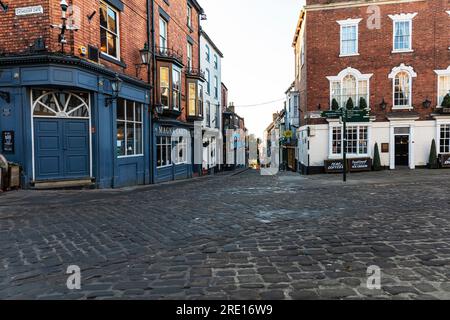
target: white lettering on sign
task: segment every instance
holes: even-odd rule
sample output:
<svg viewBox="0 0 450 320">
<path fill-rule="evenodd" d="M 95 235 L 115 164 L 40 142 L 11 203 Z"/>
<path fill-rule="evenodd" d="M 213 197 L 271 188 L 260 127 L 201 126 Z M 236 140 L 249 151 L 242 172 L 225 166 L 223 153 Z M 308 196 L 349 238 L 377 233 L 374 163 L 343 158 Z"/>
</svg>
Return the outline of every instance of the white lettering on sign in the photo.
<svg viewBox="0 0 450 320">
<path fill-rule="evenodd" d="M 352 161 L 352 167 L 356 169 L 359 168 L 366 168 L 368 167 L 368 163 L 367 160 L 354 160 L 356 161 Z"/>
<path fill-rule="evenodd" d="M 16 16 L 20 16 L 36 14 L 42 14 L 43 12 L 43 8 L 40 4 L 39 6 L 35 6 L 18 8 L 15 9 L 15 14 Z"/>
</svg>

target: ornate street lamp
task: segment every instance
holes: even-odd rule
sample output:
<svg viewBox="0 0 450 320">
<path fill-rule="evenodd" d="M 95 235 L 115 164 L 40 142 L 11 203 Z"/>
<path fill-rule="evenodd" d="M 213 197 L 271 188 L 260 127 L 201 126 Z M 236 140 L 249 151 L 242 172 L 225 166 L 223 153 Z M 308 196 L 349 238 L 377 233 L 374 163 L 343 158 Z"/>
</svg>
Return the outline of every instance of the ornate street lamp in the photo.
<svg viewBox="0 0 450 320">
<path fill-rule="evenodd" d="M 112 95 L 110 98 L 106 98 L 105 101 L 105 106 L 107 107 L 111 106 L 113 101 L 117 99 L 121 90 L 123 79 L 122 81 L 117 73 L 114 79 L 109 82 L 111 83 Z"/>
<path fill-rule="evenodd" d="M 151 52 L 149 48 L 148 43 L 145 43 L 144 48 L 139 51 L 141 60 L 141 62 L 140 64 L 136 64 L 136 77 L 138 77 L 140 71 L 143 66 L 149 66 L 151 59 Z"/>
</svg>

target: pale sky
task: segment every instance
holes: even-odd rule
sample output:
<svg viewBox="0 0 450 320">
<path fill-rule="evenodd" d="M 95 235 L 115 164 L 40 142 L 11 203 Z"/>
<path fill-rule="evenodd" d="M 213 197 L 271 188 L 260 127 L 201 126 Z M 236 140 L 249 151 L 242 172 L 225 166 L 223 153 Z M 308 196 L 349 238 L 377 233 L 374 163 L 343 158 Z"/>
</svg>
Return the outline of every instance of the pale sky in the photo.
<svg viewBox="0 0 450 320">
<path fill-rule="evenodd" d="M 202 26 L 224 55 L 222 62 L 222 80 L 229 90 L 229 102 L 233 102 L 237 106 L 252 105 L 285 98 L 284 93 L 294 80 L 295 65 L 294 52 L 291 46 L 300 10 L 304 4 L 304 0 L 198 0 L 207 15 L 207 21 L 202 21 Z M 246 125 L 250 132 L 259 137 L 263 137 L 263 131 L 270 124 L 273 113 L 283 108 L 283 100 L 267 105 L 252 107 L 237 107 L 236 112 L 245 119 Z"/>
</svg>

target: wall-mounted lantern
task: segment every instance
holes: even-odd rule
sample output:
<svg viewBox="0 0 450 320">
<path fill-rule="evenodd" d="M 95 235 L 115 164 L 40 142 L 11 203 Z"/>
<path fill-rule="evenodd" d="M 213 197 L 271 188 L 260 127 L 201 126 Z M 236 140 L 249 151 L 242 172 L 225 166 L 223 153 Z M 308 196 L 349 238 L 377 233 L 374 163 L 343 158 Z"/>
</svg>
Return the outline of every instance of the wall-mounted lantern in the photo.
<svg viewBox="0 0 450 320">
<path fill-rule="evenodd" d="M 115 79 L 111 80 L 112 97 L 108 98 L 105 99 L 105 106 L 107 107 L 111 106 L 113 101 L 117 99 L 121 90 L 122 85 L 123 81 L 120 78 L 118 74 L 116 74 Z"/>
<path fill-rule="evenodd" d="M 423 107 L 427 109 L 431 107 L 431 103 L 432 103 L 427 97 L 426 99 L 423 103 Z"/>
<path fill-rule="evenodd" d="M 140 71 L 143 66 L 147 66 L 150 64 L 151 56 L 151 52 L 149 49 L 148 43 L 145 43 L 144 48 L 139 51 L 141 60 L 141 62 L 140 64 L 136 64 L 136 77 L 138 77 Z"/>
<path fill-rule="evenodd" d="M 381 104 L 380 102 L 380 107 L 383 111 L 384 110 L 387 108 L 387 103 L 386 103 L 384 98 L 383 98 Z"/>
</svg>

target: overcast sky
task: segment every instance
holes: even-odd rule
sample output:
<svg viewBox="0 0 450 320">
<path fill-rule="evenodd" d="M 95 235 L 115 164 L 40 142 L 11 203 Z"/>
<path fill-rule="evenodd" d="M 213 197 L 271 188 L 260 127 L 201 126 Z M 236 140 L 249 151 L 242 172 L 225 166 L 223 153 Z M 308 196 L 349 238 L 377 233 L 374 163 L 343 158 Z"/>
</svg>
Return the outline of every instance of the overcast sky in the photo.
<svg viewBox="0 0 450 320">
<path fill-rule="evenodd" d="M 284 98 L 284 93 L 294 80 L 294 52 L 291 46 L 300 10 L 305 0 L 199 0 L 200 4 L 204 9 L 208 19 L 202 23 L 204 29 L 224 54 L 222 69 L 222 80 L 229 90 L 229 101 L 234 102 L 236 106 L 252 105 Z M 271 123 L 272 113 L 283 108 L 283 100 L 267 105 L 252 107 L 237 107 L 237 113 L 245 119 L 247 128 L 258 137 L 263 137 L 263 130 Z"/>
</svg>

